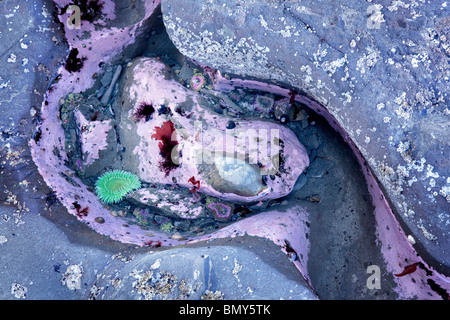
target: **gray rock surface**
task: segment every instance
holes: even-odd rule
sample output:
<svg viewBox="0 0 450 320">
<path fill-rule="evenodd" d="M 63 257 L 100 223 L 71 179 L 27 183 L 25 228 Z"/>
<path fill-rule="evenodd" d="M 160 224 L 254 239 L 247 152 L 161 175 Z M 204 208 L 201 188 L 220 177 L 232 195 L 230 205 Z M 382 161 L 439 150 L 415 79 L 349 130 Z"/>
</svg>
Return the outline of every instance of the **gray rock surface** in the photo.
<svg viewBox="0 0 450 320">
<path fill-rule="evenodd" d="M 345 130 L 364 156 L 386 192 L 403 227 L 412 232 L 418 241 L 417 248 L 435 268 L 448 271 L 450 266 L 449 207 L 450 196 L 449 129 L 450 118 L 448 89 L 449 25 L 449 8 L 445 2 L 395 1 L 362 2 L 357 0 L 333 1 L 267 1 L 209 0 L 182 3 L 174 0 L 162 1 L 163 18 L 171 40 L 183 54 L 224 73 L 274 82 L 307 95 L 322 104 Z"/>
<path fill-rule="evenodd" d="M 0 183 L 2 187 L 0 199 L 0 300 L 79 300 L 88 299 L 99 274 L 121 270 L 111 268 L 111 260 L 128 259 L 149 257 L 158 250 L 151 252 L 112 240 L 97 233 L 68 213 L 65 207 L 56 200 L 38 172 L 31 158 L 28 143 L 32 136 L 38 136 L 35 132 L 36 125 L 39 121 L 40 107 L 45 98 L 44 94 L 56 74 L 57 69 L 67 56 L 68 50 L 59 24 L 54 22 L 52 2 L 43 0 L 18 2 L 4 1 L 0 3 L 0 25 L 5 26 L 0 29 L 0 67 Z M 278 274 L 278 287 L 274 293 L 277 298 L 298 298 L 300 289 L 310 296 L 295 266 L 283 260 L 280 267 L 271 259 L 288 259 L 278 247 L 265 241 L 266 247 L 253 241 L 228 240 L 226 244 L 231 262 L 236 258 L 242 270 L 238 275 L 244 287 L 233 293 L 223 286 L 224 282 L 216 283 L 215 289 L 223 293 L 225 299 L 249 293 L 248 286 L 259 296 L 263 295 L 264 283 L 250 286 L 246 283 L 253 283 L 253 278 L 248 275 L 248 271 L 260 267 L 267 274 Z M 129 3 L 116 2 L 123 12 L 118 12 L 117 26 L 138 19 L 143 3 L 137 0 L 135 9 L 131 9 Z M 205 246 L 202 253 L 215 260 L 214 266 L 219 270 L 224 266 L 215 256 L 218 250 L 209 253 Z M 233 247 L 243 246 L 252 252 L 239 254 Z M 158 258 L 165 254 L 168 260 L 172 251 L 159 252 Z M 298 291 L 289 293 L 290 289 Z M 127 293 L 122 291 L 124 298 Z"/>
<path fill-rule="evenodd" d="M 274 269 L 271 264 L 277 265 L 289 258 L 281 253 L 274 255 L 270 260 L 243 247 L 229 246 L 225 244 L 216 247 L 213 242 L 212 246 L 205 247 L 175 248 L 170 250 L 170 254 L 166 251 L 144 254 L 127 259 L 117 256 L 112 258 L 107 268 L 97 275 L 97 280 L 94 284 L 94 293 L 90 295 L 90 299 L 109 299 L 120 300 L 124 299 L 143 300 L 188 299 L 193 300 L 276 300 L 280 299 L 297 300 L 317 300 L 316 296 L 305 282 L 294 279 L 282 269 Z M 272 246 L 269 242 L 257 239 L 258 251 L 263 252 Z M 247 242 L 251 242 L 251 238 L 242 238 Z"/>
<path fill-rule="evenodd" d="M 320 158 L 316 158 L 311 164 L 309 167 L 306 176 L 312 178 L 318 178 L 322 177 L 325 173 L 333 167 L 334 167 L 334 163 L 331 161 L 326 159 Z"/>
</svg>

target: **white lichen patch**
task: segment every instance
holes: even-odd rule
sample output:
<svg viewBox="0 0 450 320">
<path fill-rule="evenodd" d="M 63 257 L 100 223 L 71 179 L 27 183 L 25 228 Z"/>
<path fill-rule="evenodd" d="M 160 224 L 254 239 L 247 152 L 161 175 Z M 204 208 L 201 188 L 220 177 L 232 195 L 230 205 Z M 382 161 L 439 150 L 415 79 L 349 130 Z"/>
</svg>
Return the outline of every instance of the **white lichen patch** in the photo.
<svg viewBox="0 0 450 320">
<path fill-rule="evenodd" d="M 313 80 L 312 76 L 311 78 L 312 71 L 311 66 L 307 65 L 303 65 L 300 67 L 300 71 L 306 74 L 302 76 L 302 80 L 303 80 L 306 86 L 312 84 Z"/>
<path fill-rule="evenodd" d="M 45 5 L 46 4 L 42 5 L 42 10 L 41 14 L 42 14 L 44 18 L 47 18 L 50 14 L 48 10 Z"/>
<path fill-rule="evenodd" d="M 82 264 L 78 265 L 69 265 L 67 268 L 66 272 L 64 273 L 61 281 L 63 285 L 67 286 L 68 289 L 73 290 L 81 289 L 81 280 L 83 273 L 83 269 L 81 265 Z"/>
<path fill-rule="evenodd" d="M 0 83 L 0 89 L 7 88 L 9 86 L 10 82 L 10 80 L 9 80 L 6 82 Z M 1 77 L 0 79 L 1 81 Z"/>
<path fill-rule="evenodd" d="M 158 269 L 160 267 L 161 263 L 161 259 L 158 259 L 149 267 L 153 270 Z"/>
<path fill-rule="evenodd" d="M 319 67 L 321 61 L 325 58 L 328 53 L 328 51 L 326 48 L 322 49 L 320 47 L 316 50 L 317 51 L 313 53 L 313 57 L 314 61 L 313 62 L 316 67 Z"/>
<path fill-rule="evenodd" d="M 8 189 L 6 185 L 4 185 L 4 194 L 6 194 L 6 198 L 4 202 L 3 203 L 7 205 L 14 206 L 16 207 L 16 210 L 13 212 L 14 222 L 17 226 L 19 226 L 25 223 L 22 219 L 22 214 L 25 212 L 30 212 L 29 208 L 26 207 L 26 203 L 24 200 L 23 202 L 18 200 L 16 194 L 9 190 Z"/>
<path fill-rule="evenodd" d="M 185 280 L 178 281 L 177 276 L 167 272 L 145 271 L 146 272 L 139 271 L 135 269 L 131 274 L 132 277 L 136 279 L 132 284 L 132 288 L 140 295 L 137 299 L 142 300 L 151 300 L 159 296 L 161 299 L 176 298 L 186 298 L 190 292 L 190 288 Z M 178 287 L 178 292 L 175 291 Z"/>
<path fill-rule="evenodd" d="M 397 11 L 400 8 L 405 8 L 405 9 L 409 8 L 411 4 L 409 3 L 405 3 L 402 1 L 396 0 L 391 2 L 393 3 L 389 6 L 386 8 L 391 12 Z"/>
<path fill-rule="evenodd" d="M 397 149 L 396 149 L 398 153 L 403 153 L 410 148 L 410 143 L 409 141 L 403 142 L 401 141 L 398 145 Z"/>
<path fill-rule="evenodd" d="M 437 239 L 437 237 L 431 233 L 424 227 L 422 223 L 424 222 L 420 218 L 418 228 L 420 229 L 425 237 L 426 238 L 431 241 L 436 241 Z"/>
<path fill-rule="evenodd" d="M 367 48 L 367 53 L 364 53 L 362 57 L 357 61 L 357 65 L 356 70 L 361 72 L 363 74 L 369 71 L 378 61 L 380 57 L 380 53 L 376 50 L 370 47 Z"/>
<path fill-rule="evenodd" d="M 218 291 L 212 292 L 214 291 L 206 290 L 204 294 L 201 297 L 202 300 L 224 300 L 224 295 L 222 292 Z"/>
<path fill-rule="evenodd" d="M 7 242 L 9 240 L 5 237 L 7 236 L 0 235 L 0 245 L 1 245 Z"/>
<path fill-rule="evenodd" d="M 350 103 L 351 103 L 352 99 L 352 97 L 350 93 L 350 92 L 346 91 L 348 92 L 345 92 L 341 94 L 341 95 L 345 98 L 341 100 L 343 100 L 343 104 L 344 106 Z"/>
<path fill-rule="evenodd" d="M 437 172 L 433 172 L 434 166 L 433 166 L 429 164 L 427 164 L 426 171 L 426 178 L 431 178 L 429 177 L 435 178 L 439 178 L 439 174 Z"/>
<path fill-rule="evenodd" d="M 448 185 L 442 187 L 439 191 L 439 195 L 440 195 L 445 198 L 448 203 L 450 203 L 450 185 L 446 184 Z"/>
<path fill-rule="evenodd" d="M 406 101 L 406 92 L 403 92 L 402 94 L 394 99 L 394 102 L 397 104 L 397 108 L 394 110 L 396 114 L 400 117 L 405 119 L 406 120 L 410 119 L 412 116 L 412 108 L 410 104 Z"/>
<path fill-rule="evenodd" d="M 340 68 L 344 66 L 347 62 L 347 54 L 345 54 L 344 57 L 341 58 L 330 62 L 331 61 L 326 61 L 322 63 L 322 69 L 332 75 L 333 74 Z"/>
<path fill-rule="evenodd" d="M 5 148 L 7 148 L 7 151 L 5 160 L 0 163 L 3 164 L 7 164 L 12 167 L 15 167 L 21 164 L 27 164 L 28 162 L 22 157 L 20 156 L 25 152 L 26 152 L 25 148 L 20 148 L 15 150 L 11 147 L 10 143 L 5 144 Z"/>
<path fill-rule="evenodd" d="M 17 56 L 13 53 L 11 53 L 7 60 L 8 63 L 15 63 L 17 59 Z"/>
<path fill-rule="evenodd" d="M 241 271 L 242 271 L 243 266 L 240 264 L 238 262 L 236 258 L 234 258 L 234 267 L 232 271 L 233 275 L 237 276 L 237 274 Z"/>
<path fill-rule="evenodd" d="M 295 26 L 287 26 L 286 21 L 283 17 L 279 19 L 282 22 L 284 29 L 276 30 L 273 29 L 273 27 L 269 27 L 269 25 L 262 15 L 259 15 L 259 18 L 261 26 L 267 31 L 269 31 L 276 34 L 280 34 L 283 38 L 291 37 L 294 30 L 296 29 Z"/>
<path fill-rule="evenodd" d="M 20 299 L 25 299 L 26 295 L 28 291 L 27 287 L 17 283 L 13 283 L 11 287 L 11 294 L 14 295 L 15 298 Z"/>
<path fill-rule="evenodd" d="M 366 13 L 369 15 L 366 25 L 368 29 L 375 29 L 377 30 L 381 28 L 381 24 L 385 22 L 384 16 L 381 10 L 384 6 L 380 4 L 372 4 L 367 7 Z"/>
<path fill-rule="evenodd" d="M 224 35 L 222 41 L 213 40 L 214 35 L 210 32 L 206 30 L 197 34 L 188 29 L 183 27 L 183 23 L 178 16 L 173 21 L 169 15 L 163 15 L 165 26 L 171 35 L 171 39 L 174 43 L 182 52 L 185 56 L 196 56 L 197 61 L 209 61 L 213 64 L 220 64 L 224 62 L 218 52 L 226 52 L 229 63 L 228 67 L 231 72 L 239 73 L 242 68 L 252 68 L 256 77 L 267 78 L 267 69 L 259 66 L 268 64 L 268 59 L 266 55 L 271 50 L 266 46 L 261 46 L 251 37 L 245 37 L 238 39 Z M 277 80 L 283 80 L 276 72 L 270 74 Z M 184 44 L 189 43 L 188 49 Z"/>
<path fill-rule="evenodd" d="M 438 216 L 440 223 L 445 224 L 446 226 L 450 225 L 450 214 L 442 212 L 438 215 Z"/>
</svg>

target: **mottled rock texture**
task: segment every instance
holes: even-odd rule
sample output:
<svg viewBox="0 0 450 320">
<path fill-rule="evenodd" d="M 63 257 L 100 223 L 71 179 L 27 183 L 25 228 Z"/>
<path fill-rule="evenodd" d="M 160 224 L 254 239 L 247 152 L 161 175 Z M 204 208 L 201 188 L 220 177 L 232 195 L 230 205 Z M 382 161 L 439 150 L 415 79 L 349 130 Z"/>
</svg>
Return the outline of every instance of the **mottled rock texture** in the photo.
<svg viewBox="0 0 450 320">
<path fill-rule="evenodd" d="M 448 88 L 449 75 L 448 62 L 450 54 L 449 39 L 450 21 L 448 3 L 441 1 L 377 1 L 369 2 L 353 0 L 325 1 L 268 1 L 211 0 L 182 2 L 167 0 L 162 2 L 163 17 L 170 38 L 183 54 L 224 73 L 278 83 L 310 97 L 322 104 L 336 119 L 356 144 L 385 190 L 400 221 L 418 240 L 416 247 L 435 267 L 447 269 L 450 265 L 449 246 L 450 217 L 449 213 L 450 165 L 449 159 L 450 119 Z"/>
</svg>

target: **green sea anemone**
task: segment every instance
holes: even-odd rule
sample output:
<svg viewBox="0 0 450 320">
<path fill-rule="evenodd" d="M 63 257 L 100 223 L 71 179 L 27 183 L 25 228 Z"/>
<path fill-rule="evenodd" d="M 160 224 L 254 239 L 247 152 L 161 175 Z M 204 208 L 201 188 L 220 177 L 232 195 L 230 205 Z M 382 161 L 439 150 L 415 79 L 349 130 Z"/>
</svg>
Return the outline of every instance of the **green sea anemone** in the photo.
<svg viewBox="0 0 450 320">
<path fill-rule="evenodd" d="M 116 203 L 122 200 L 122 198 L 132 191 L 141 188 L 141 183 L 139 179 L 135 174 L 121 170 L 114 170 L 105 173 L 98 179 L 95 185 L 95 189 L 98 197 L 101 201 L 107 204 Z"/>
</svg>

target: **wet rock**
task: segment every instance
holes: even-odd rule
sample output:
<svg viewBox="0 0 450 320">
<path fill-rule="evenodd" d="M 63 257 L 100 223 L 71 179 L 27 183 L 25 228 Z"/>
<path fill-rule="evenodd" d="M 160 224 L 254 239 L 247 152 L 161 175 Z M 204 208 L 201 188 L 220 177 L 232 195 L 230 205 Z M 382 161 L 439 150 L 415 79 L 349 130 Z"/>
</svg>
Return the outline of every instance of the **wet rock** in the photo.
<svg viewBox="0 0 450 320">
<path fill-rule="evenodd" d="M 334 167 L 335 164 L 331 161 L 326 159 L 320 158 L 316 158 L 311 164 L 308 169 L 306 173 L 306 176 L 310 178 L 320 178 L 329 170 Z"/>
<path fill-rule="evenodd" d="M 174 222 L 174 228 L 179 229 L 184 231 L 188 230 L 191 224 L 192 223 L 188 220 L 178 220 Z"/>
<path fill-rule="evenodd" d="M 293 189 L 294 191 L 298 191 L 298 190 L 302 189 L 307 182 L 308 178 L 307 178 L 306 174 L 302 173 L 297 180 L 296 184 L 295 184 Z"/>
<path fill-rule="evenodd" d="M 101 103 L 104 105 L 106 105 L 109 101 L 111 97 L 111 95 L 115 87 L 115 85 L 122 71 L 122 66 L 120 65 L 118 65 L 115 70 L 113 76 L 111 80 L 111 82 L 103 95 L 101 99 Z"/>
<path fill-rule="evenodd" d="M 171 235 L 171 239 L 176 240 L 185 240 L 187 239 L 178 232 L 175 232 L 175 233 Z"/>
<path fill-rule="evenodd" d="M 119 215 L 117 211 L 113 210 L 111 211 L 110 212 L 111 216 L 116 217 L 120 216 Z"/>
<path fill-rule="evenodd" d="M 296 108 L 298 109 L 296 114 L 294 118 L 295 121 L 301 121 L 306 120 L 309 116 L 309 115 L 304 109 L 300 109 Z"/>
<path fill-rule="evenodd" d="M 258 167 L 251 165 L 240 159 L 230 159 L 226 157 L 214 157 L 213 164 L 213 169 L 210 169 L 208 181 L 214 188 L 222 193 L 234 193 L 242 196 L 246 196 L 250 197 L 261 193 L 266 189 L 262 182 L 262 177 Z"/>
<path fill-rule="evenodd" d="M 193 300 L 207 299 L 213 297 L 221 299 L 274 299 L 317 300 L 316 296 L 303 278 L 289 279 L 281 272 L 265 262 L 259 255 L 247 249 L 221 245 L 201 248 L 177 248 L 152 254 L 138 255 L 133 259 L 132 263 L 118 259 L 111 261 L 110 265 L 99 274 L 91 292 L 90 299 L 103 300 L 166 300 L 170 299 Z M 284 255 L 278 251 L 277 259 L 285 261 L 283 269 L 288 270 L 292 265 Z M 276 249 L 270 247 L 267 251 Z"/>
<path fill-rule="evenodd" d="M 443 265 L 450 269 L 450 256 L 444 254 L 449 246 L 448 186 L 450 145 L 442 123 L 448 123 L 449 109 L 447 63 L 449 51 L 448 40 L 448 17 L 443 13 L 446 8 L 442 3 L 417 4 L 398 2 L 383 5 L 352 0 L 338 7 L 331 1 L 257 1 L 245 2 L 234 0 L 199 1 L 193 6 L 172 0 L 162 2 L 163 18 L 171 40 L 183 54 L 203 64 L 217 69 L 224 73 L 274 82 L 286 83 L 322 104 L 337 123 L 348 134 L 370 166 L 390 198 L 395 210 L 431 256 L 430 263 L 439 268 Z M 209 19 L 213 15 L 215 20 L 210 23 L 197 23 Z"/>
<path fill-rule="evenodd" d="M 318 149 L 320 145 L 319 140 L 316 134 L 312 134 L 307 136 L 304 142 L 305 143 L 305 147 L 312 149 Z"/>
<path fill-rule="evenodd" d="M 109 67 L 107 67 L 103 76 L 101 80 L 101 83 L 103 87 L 107 88 L 111 82 L 113 77 L 113 69 L 110 65 Z"/>
<path fill-rule="evenodd" d="M 312 163 L 315 159 L 317 155 L 317 149 L 310 149 L 309 155 L 310 163 Z"/>
<path fill-rule="evenodd" d="M 168 222 L 170 222 L 170 218 L 169 220 L 166 216 L 159 215 L 155 215 L 154 217 L 154 221 L 159 225 L 162 225 Z"/>
</svg>

